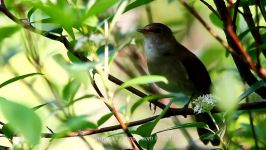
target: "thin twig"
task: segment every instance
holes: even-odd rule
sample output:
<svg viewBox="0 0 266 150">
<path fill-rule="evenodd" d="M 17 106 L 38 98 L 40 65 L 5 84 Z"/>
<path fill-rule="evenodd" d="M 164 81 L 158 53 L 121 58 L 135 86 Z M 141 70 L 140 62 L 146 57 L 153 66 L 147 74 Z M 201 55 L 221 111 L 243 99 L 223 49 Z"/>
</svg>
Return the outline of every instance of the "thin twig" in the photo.
<svg viewBox="0 0 266 150">
<path fill-rule="evenodd" d="M 216 10 L 208 3 L 204 0 L 200 0 L 203 4 L 207 6 L 219 19 L 220 17 Z"/>
<path fill-rule="evenodd" d="M 195 9 L 188 4 L 185 0 L 180 0 L 181 4 L 190 11 L 191 14 L 195 16 L 193 17 L 196 17 L 198 20 L 206 29 L 217 41 L 221 43 L 221 45 L 229 51 L 229 52 L 234 53 L 235 53 L 231 47 L 227 44 L 227 42 L 222 39 L 210 26 L 207 22 L 205 22 L 203 18 L 197 13 Z"/>
<path fill-rule="evenodd" d="M 254 71 L 263 79 L 266 79 L 266 70 L 263 68 L 258 68 L 254 63 L 250 56 L 244 48 L 242 44 L 236 34 L 235 31 L 234 27 L 233 22 L 225 4 L 224 1 L 218 0 L 214 0 L 214 2 L 216 6 L 221 17 L 221 19 L 224 23 L 224 32 L 226 33 L 227 39 L 228 37 L 230 42 L 231 41 L 234 45 L 234 51 L 238 54 L 245 58 L 243 61 Z"/>
<path fill-rule="evenodd" d="M 138 149 L 142 149 L 140 145 L 138 143 L 134 137 L 130 132 L 128 129 L 127 125 L 124 123 L 121 117 L 118 112 L 114 107 L 114 106 L 111 107 L 110 105 L 105 102 L 104 102 L 111 112 L 112 112 L 119 123 L 122 129 L 123 129 L 127 136 L 128 137 L 133 149 L 137 149 L 136 148 L 137 145 Z M 103 95 L 99 88 L 98 87 L 94 79 L 92 82 L 92 84 L 93 86 L 96 91 L 100 97 L 103 97 Z"/>
<path fill-rule="evenodd" d="M 149 4 L 145 6 L 146 14 L 147 12 L 148 21 L 149 23 L 153 23 L 153 19 L 151 10 L 151 6 Z"/>
<path fill-rule="evenodd" d="M 262 37 L 261 36 L 259 32 L 259 28 L 257 28 L 254 21 L 249 7 L 247 6 L 243 6 L 243 16 L 247 24 L 254 39 L 256 44 L 256 50 L 257 66 L 258 68 L 261 67 L 260 58 L 259 60 L 260 49 L 261 49 L 262 53 L 263 51 L 264 56 L 266 56 L 266 50 L 264 48 L 260 48 L 261 46 L 263 43 Z"/>
<path fill-rule="evenodd" d="M 252 133 L 255 145 L 255 149 L 258 150 L 259 150 L 258 143 L 258 141 L 255 129 L 254 124 L 254 119 L 251 111 L 249 109 L 248 111 L 249 119 Z M 248 97 L 246 101 L 247 101 L 248 104 L 249 100 Z"/>
</svg>

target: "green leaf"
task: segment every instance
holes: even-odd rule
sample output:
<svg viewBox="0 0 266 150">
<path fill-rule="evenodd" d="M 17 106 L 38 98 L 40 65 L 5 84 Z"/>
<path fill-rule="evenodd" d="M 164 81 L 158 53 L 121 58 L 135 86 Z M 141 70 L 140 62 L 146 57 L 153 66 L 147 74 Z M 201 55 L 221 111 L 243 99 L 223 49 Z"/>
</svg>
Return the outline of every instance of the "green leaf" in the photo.
<svg viewBox="0 0 266 150">
<path fill-rule="evenodd" d="M 156 144 L 157 140 L 158 139 L 157 134 L 152 134 L 151 136 L 147 137 L 145 137 L 139 140 L 139 144 L 142 145 L 140 146 L 148 150 L 150 150 L 154 149 L 154 145 Z"/>
<path fill-rule="evenodd" d="M 263 0 L 259 0 L 261 1 L 258 1 L 260 10 L 262 15 L 264 19 L 265 22 L 266 20 L 266 15 L 265 4 L 266 6 L 265 0 L 263 3 Z"/>
<path fill-rule="evenodd" d="M 0 84 L 0 88 L 1 88 L 16 81 L 29 77 L 36 75 L 44 75 L 40 73 L 29 73 L 31 74 L 20 75 L 22 76 L 17 76 L 6 81 Z"/>
<path fill-rule="evenodd" d="M 161 130 L 157 132 L 156 133 L 156 134 L 167 131 L 172 130 L 184 128 L 192 128 L 190 127 L 197 128 L 205 128 L 208 126 L 204 123 L 202 122 L 195 122 L 191 123 L 187 123 L 181 124 L 176 124 L 175 126 L 162 130 Z"/>
<path fill-rule="evenodd" d="M 98 96 L 90 94 L 86 95 L 85 95 L 73 100 L 74 101 L 69 102 L 66 106 L 69 106 L 73 104 L 78 101 L 88 98 L 93 98 L 91 97 L 96 98 L 100 98 Z"/>
<path fill-rule="evenodd" d="M 47 105 L 50 105 L 55 103 L 55 101 L 51 101 L 43 104 L 41 104 L 32 108 L 34 111 L 39 109 Z"/>
<path fill-rule="evenodd" d="M 169 103 L 160 114 L 156 119 L 150 122 L 143 124 L 137 128 L 136 133 L 137 134 L 142 136 L 143 137 L 147 137 L 151 136 L 151 134 L 153 130 L 162 117 L 163 117 L 171 105 L 173 101 L 172 99 Z"/>
<path fill-rule="evenodd" d="M 97 0 L 87 12 L 84 19 L 85 19 L 93 15 L 97 15 L 99 13 L 104 12 L 109 8 L 118 2 L 120 0 Z"/>
<path fill-rule="evenodd" d="M 154 100 L 165 98 L 168 98 L 173 97 L 175 96 L 168 94 L 170 95 L 155 95 L 147 96 L 143 98 L 138 99 L 132 106 L 130 110 L 131 114 L 133 114 L 138 107 L 145 102 L 149 101 Z"/>
<path fill-rule="evenodd" d="M 123 0 L 119 6 L 119 7 L 116 12 L 110 24 L 109 31 L 110 32 L 112 32 L 112 30 L 115 24 L 124 11 L 128 3 L 128 0 Z"/>
<path fill-rule="evenodd" d="M 11 139 L 15 136 L 16 132 L 15 134 L 14 132 L 11 128 L 9 123 L 5 124 L 4 124 L 1 130 L 4 134 L 5 136 L 6 137 L 10 139 Z"/>
<path fill-rule="evenodd" d="M 46 15 L 53 20 L 53 23 L 58 24 L 63 27 L 66 31 L 71 37 L 73 39 L 75 39 L 75 36 L 73 31 L 73 27 L 79 28 L 81 26 L 82 22 L 83 21 L 79 18 L 82 16 L 80 16 L 82 12 L 74 7 L 67 3 L 60 4 L 58 3 L 53 3 L 43 4 L 40 2 L 33 2 L 34 6 L 40 10 Z"/>
<path fill-rule="evenodd" d="M 266 86 L 266 80 L 261 80 L 252 85 L 241 94 L 238 99 L 241 101 L 242 100 L 249 96 L 250 94 L 254 92 L 258 89 L 264 86 Z"/>
<path fill-rule="evenodd" d="M 81 82 L 77 80 L 74 79 L 74 80 L 69 81 L 67 85 L 64 87 L 63 92 L 63 99 L 66 103 L 67 104 L 68 104 L 73 101 L 73 99 L 77 92 L 81 84 Z"/>
<path fill-rule="evenodd" d="M 86 95 L 85 95 L 78 98 L 73 101 L 78 101 L 83 99 L 95 97 L 93 98 L 100 98 L 98 96 L 90 94 Z"/>
<path fill-rule="evenodd" d="M 62 34 L 63 30 L 63 28 L 59 25 L 55 23 L 54 19 L 47 15 L 39 9 L 35 7 L 31 8 L 33 9 L 30 9 L 27 15 L 30 22 L 33 27 L 37 29 L 45 32 L 44 35 L 50 33 Z"/>
<path fill-rule="evenodd" d="M 137 7 L 147 4 L 154 1 L 155 0 L 137 0 L 133 2 L 126 7 L 125 12 L 126 12 Z"/>
<path fill-rule="evenodd" d="M 32 109 L 20 104 L 10 101 L 9 101 L 4 98 L 0 97 L 0 109 L 3 115 L 9 123 L 11 128 L 12 129 L 24 137 L 30 144 L 35 145 L 39 143 L 40 139 L 42 126 L 40 118 L 35 113 Z"/>
<path fill-rule="evenodd" d="M 69 51 L 67 51 L 68 58 L 72 61 L 70 62 L 77 63 L 81 63 L 81 60 L 74 55 Z"/>
<path fill-rule="evenodd" d="M 0 30 L 0 42 L 1 42 L 6 38 L 10 37 L 11 36 L 18 31 L 19 31 L 20 27 L 16 25 L 15 26 L 11 26 L 1 27 Z"/>
<path fill-rule="evenodd" d="M 36 10 L 37 8 L 36 7 L 32 7 L 28 12 L 27 14 L 27 18 L 30 20 L 31 17 Z"/>
<path fill-rule="evenodd" d="M 211 12 L 209 16 L 210 19 L 213 24 L 221 29 L 223 29 L 223 23 L 217 15 L 213 12 Z"/>
<path fill-rule="evenodd" d="M 121 90 L 131 86 L 136 85 L 147 84 L 157 82 L 163 82 L 167 84 L 168 82 L 166 78 L 162 76 L 156 75 L 146 75 L 144 76 L 138 77 L 127 81 L 121 85 L 118 89 L 119 90 Z"/>
<path fill-rule="evenodd" d="M 109 113 L 103 116 L 97 121 L 97 125 L 100 126 L 103 124 L 113 116 L 113 113 Z"/>
<path fill-rule="evenodd" d="M 76 116 L 68 118 L 64 123 L 63 128 L 63 133 L 66 133 L 72 131 L 77 131 L 85 129 L 93 129 L 97 128 L 97 124 L 96 126 L 94 123 L 87 121 L 87 117 L 86 115 L 82 115 L 80 116 Z"/>
</svg>

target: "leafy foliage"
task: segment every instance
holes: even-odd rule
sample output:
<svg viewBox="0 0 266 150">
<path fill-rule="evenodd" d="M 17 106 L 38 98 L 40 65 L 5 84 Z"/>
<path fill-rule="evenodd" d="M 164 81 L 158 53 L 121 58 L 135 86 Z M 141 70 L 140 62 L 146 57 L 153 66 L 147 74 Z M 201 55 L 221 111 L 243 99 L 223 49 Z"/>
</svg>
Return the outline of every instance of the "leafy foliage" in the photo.
<svg viewBox="0 0 266 150">
<path fill-rule="evenodd" d="M 143 46 L 142 38 L 135 31 L 138 26 L 143 26 L 147 21 L 161 22 L 170 26 L 179 41 L 189 41 L 187 47 L 199 47 L 200 51 L 196 52 L 207 68 L 213 81 L 213 93 L 218 99 L 217 108 L 225 112 L 214 115 L 220 129 L 211 135 L 204 135 L 209 139 L 219 135 L 222 140 L 221 149 L 265 149 L 266 128 L 265 115 L 265 109 L 242 111 L 236 111 L 240 104 L 246 102 L 253 103 L 266 98 L 265 86 L 266 50 L 266 18 L 265 1 L 249 0 L 229 1 L 214 0 L 213 2 L 208 1 L 138 0 L 49 0 L 45 1 L 37 0 L 3 0 L 0 5 L 1 16 L 0 39 L 1 71 L 0 76 L 9 79 L 0 82 L 0 111 L 1 134 L 10 141 L 14 149 L 35 149 L 38 144 L 43 145 L 41 138 L 48 137 L 53 139 L 71 136 L 78 136 L 93 150 L 99 145 L 109 149 L 129 149 L 131 145 L 118 138 L 114 138 L 109 143 L 104 140 L 92 141 L 82 136 L 105 132 L 99 137 L 125 137 L 126 141 L 132 141 L 130 136 L 133 136 L 139 149 L 182 149 L 177 141 L 166 142 L 162 140 L 161 135 L 177 136 L 179 131 L 184 135 L 188 148 L 194 149 L 198 138 L 187 132 L 187 128 L 207 128 L 206 124 L 192 120 L 182 121 L 173 125 L 163 119 L 166 115 L 170 116 L 180 111 L 175 107 L 188 98 L 180 93 L 166 93 L 152 83 L 162 82 L 169 83 L 165 77 L 157 75 L 147 75 L 145 59 L 142 52 Z M 204 25 L 213 36 L 211 40 L 198 27 L 198 23 L 195 18 L 199 19 L 201 23 L 208 19 Z M 225 3 L 224 12 L 228 11 L 230 21 L 219 11 Z M 12 140 L 18 135 L 26 139 L 18 144 Z M 149 102 L 160 107 L 153 108 L 147 109 Z M 230 39 L 230 35 L 227 30 L 232 30 L 235 37 Z M 46 149 L 57 143 L 49 142 Z M 109 132 L 124 127 L 120 132 Z M 152 116 L 152 110 L 159 116 Z M 227 51 L 230 47 L 235 53 Z M 11 23 L 3 18 L 10 18 Z M 217 38 L 219 43 L 212 41 Z M 16 86 L 9 85 L 16 82 Z M 226 36 L 219 32 L 224 31 Z M 44 129 L 46 125 L 48 130 Z"/>
</svg>

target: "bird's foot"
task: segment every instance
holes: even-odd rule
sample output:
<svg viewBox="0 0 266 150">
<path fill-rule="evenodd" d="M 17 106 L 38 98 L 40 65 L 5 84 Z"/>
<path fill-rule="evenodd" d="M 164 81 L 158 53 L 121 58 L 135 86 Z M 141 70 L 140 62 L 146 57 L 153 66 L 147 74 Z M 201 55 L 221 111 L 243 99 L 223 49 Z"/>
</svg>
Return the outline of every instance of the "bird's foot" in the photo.
<svg viewBox="0 0 266 150">
<path fill-rule="evenodd" d="M 157 106 L 156 108 L 156 105 L 155 105 L 150 102 L 149 105 L 150 110 L 153 110 L 154 115 L 155 114 Z M 153 105 L 153 109 L 152 107 Z"/>
<path fill-rule="evenodd" d="M 188 103 L 184 105 L 182 109 L 181 107 L 181 113 L 183 114 L 184 118 L 187 118 L 187 114 L 189 105 L 189 103 Z"/>
</svg>

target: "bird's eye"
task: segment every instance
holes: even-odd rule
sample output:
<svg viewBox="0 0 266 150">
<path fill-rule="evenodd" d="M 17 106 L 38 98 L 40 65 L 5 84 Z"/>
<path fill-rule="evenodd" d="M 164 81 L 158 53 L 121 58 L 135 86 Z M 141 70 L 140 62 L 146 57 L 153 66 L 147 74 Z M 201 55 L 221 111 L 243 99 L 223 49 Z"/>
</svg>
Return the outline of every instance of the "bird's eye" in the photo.
<svg viewBox="0 0 266 150">
<path fill-rule="evenodd" d="M 161 33 L 162 30 L 159 28 L 155 28 L 154 31 L 154 33 Z"/>
</svg>

